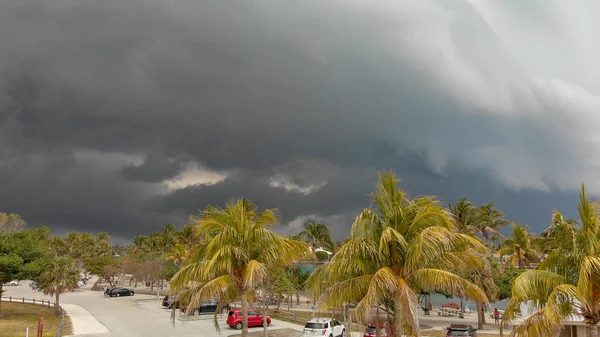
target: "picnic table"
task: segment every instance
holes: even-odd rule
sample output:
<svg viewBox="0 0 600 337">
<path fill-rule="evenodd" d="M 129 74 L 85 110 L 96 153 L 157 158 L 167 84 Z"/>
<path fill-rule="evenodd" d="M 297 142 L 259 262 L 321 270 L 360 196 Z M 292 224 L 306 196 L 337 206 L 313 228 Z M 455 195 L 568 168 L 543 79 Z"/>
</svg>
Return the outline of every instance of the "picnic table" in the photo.
<svg viewBox="0 0 600 337">
<path fill-rule="evenodd" d="M 460 314 L 460 310 L 458 309 L 441 307 L 437 314 L 440 316 L 457 316 Z"/>
</svg>

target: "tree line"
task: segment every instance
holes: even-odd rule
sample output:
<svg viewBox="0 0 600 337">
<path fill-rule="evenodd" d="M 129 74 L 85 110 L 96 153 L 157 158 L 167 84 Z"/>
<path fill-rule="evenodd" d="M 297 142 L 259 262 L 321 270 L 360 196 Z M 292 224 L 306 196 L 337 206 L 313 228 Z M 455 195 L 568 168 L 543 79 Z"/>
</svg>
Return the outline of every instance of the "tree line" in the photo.
<svg viewBox="0 0 600 337">
<path fill-rule="evenodd" d="M 163 280 L 170 281 L 170 291 L 194 309 L 206 298 L 218 298 L 220 305 L 241 301 L 243 321 L 242 335 L 247 336 L 247 313 L 249 306 L 259 306 L 265 315 L 270 305 L 281 305 L 282 294 L 290 301 L 295 294 L 297 303 L 303 291 L 310 290 L 319 313 L 336 309 L 345 312 L 354 323 L 370 324 L 372 309 L 382 311 L 392 323 L 394 336 L 420 335 L 416 308 L 420 306 L 427 312 L 431 309 L 427 304 L 422 305 L 420 299 L 438 293 L 476 302 L 479 328 L 485 323 L 484 307 L 491 302 L 509 298 L 504 319 L 513 320 L 522 302 L 533 301 L 541 305 L 534 313 L 513 329 L 512 335 L 527 336 L 551 335 L 561 330 L 564 319 L 573 313 L 582 314 L 592 336 L 596 336 L 600 313 L 600 212 L 597 203 L 589 200 L 582 185 L 578 209 L 580 220 L 564 219 L 559 211 L 554 211 L 550 226 L 537 237 L 528 227 L 507 220 L 492 202 L 477 206 L 465 198 L 445 207 L 433 196 L 412 197 L 398 187 L 399 180 L 393 172 L 382 172 L 371 196 L 371 205 L 360 213 L 353 222 L 349 236 L 341 242 L 334 243 L 327 225 L 312 220 L 304 224 L 304 230 L 294 235 L 284 236 L 273 231 L 280 223 L 275 209 L 262 210 L 246 199 L 233 199 L 222 208 L 210 206 L 190 218 L 191 222 L 180 230 L 168 223 L 162 230 L 137 237 L 128 247 L 111 246 L 109 234 L 69 233 L 64 237 L 53 236 L 47 228 L 24 229 L 25 223 L 17 214 L 0 214 L 0 285 L 13 279 L 33 279 L 45 293 L 54 294 L 58 303 L 60 294 L 75 289 L 81 271 L 98 275 L 114 286 L 116 280 L 160 286 Z M 301 272 L 297 266 L 298 261 L 312 261 L 316 270 L 309 275 Z M 333 256 L 320 254 L 318 248 L 329 250 Z M 330 260 L 322 265 L 318 260 Z"/>
</svg>

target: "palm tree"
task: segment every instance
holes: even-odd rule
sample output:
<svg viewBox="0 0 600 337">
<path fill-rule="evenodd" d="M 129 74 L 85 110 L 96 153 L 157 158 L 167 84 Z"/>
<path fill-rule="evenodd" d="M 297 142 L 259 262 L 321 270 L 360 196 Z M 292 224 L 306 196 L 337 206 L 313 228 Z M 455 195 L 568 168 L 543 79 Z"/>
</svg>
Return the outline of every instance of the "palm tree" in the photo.
<svg viewBox="0 0 600 337">
<path fill-rule="evenodd" d="M 282 237 L 270 230 L 279 223 L 275 210 L 270 209 L 259 212 L 256 207 L 246 199 L 231 200 L 224 209 L 217 208 L 210 206 L 201 212 L 201 216 L 194 226 L 200 238 L 210 238 L 207 245 L 198 245 L 194 254 L 189 263 L 177 272 L 171 282 L 172 291 L 179 292 L 182 299 L 186 299 L 190 308 L 196 307 L 203 298 L 218 298 L 220 303 L 229 303 L 241 297 L 243 322 L 242 327 L 242 336 L 247 336 L 248 332 L 247 316 L 248 304 L 254 293 L 268 277 L 268 268 L 291 265 L 309 253 L 309 248 L 306 243 Z M 217 318 L 215 314 L 215 327 L 219 330 Z"/>
<path fill-rule="evenodd" d="M 455 205 L 449 204 L 449 209 L 455 220 L 455 227 L 458 232 L 465 234 L 474 235 L 478 227 L 478 221 L 480 214 L 478 210 L 475 205 L 470 202 L 465 198 L 461 198 Z"/>
<path fill-rule="evenodd" d="M 448 270 L 482 263 L 473 252 L 485 253 L 487 249 L 476 238 L 456 232 L 450 214 L 432 197 L 409 198 L 405 193 L 397 188 L 398 178 L 391 172 L 383 172 L 379 177 L 372 197 L 372 207 L 363 211 L 357 218 L 352 227 L 351 237 L 336 253 L 329 264 L 320 267 L 309 278 L 309 284 L 327 283 L 328 287 L 321 296 L 318 303 L 319 310 L 342 307 L 345 302 L 358 303 L 352 314 L 353 319 L 364 324 L 369 324 L 371 308 L 392 301 L 394 319 L 394 336 L 409 335 L 420 335 L 417 313 L 418 292 L 443 292 L 487 303 L 486 295 L 478 287 Z"/>
<path fill-rule="evenodd" d="M 184 226 L 184 227 L 181 231 L 177 232 L 176 237 L 176 242 L 182 244 L 186 247 L 185 248 L 189 250 L 192 246 L 198 243 L 198 239 L 196 235 L 194 230 L 194 226 L 192 224 L 188 224 Z"/>
<path fill-rule="evenodd" d="M 528 232 L 528 226 L 522 226 L 515 223 L 512 226 L 512 232 L 509 237 L 504 239 L 500 245 L 501 249 L 497 252 L 500 258 L 507 255 L 509 256 L 506 263 L 516 266 L 520 269 L 525 269 L 525 263 L 536 262 L 540 262 L 540 257 L 536 250 L 536 236 L 532 233 Z"/>
<path fill-rule="evenodd" d="M 600 248 L 600 209 L 597 202 L 590 202 L 586 195 L 584 186 L 582 183 L 578 208 L 581 224 L 576 226 L 563 220 L 562 215 L 558 212 L 554 212 L 552 230 L 560 235 L 550 235 L 552 241 L 549 247 L 547 256 L 536 270 L 526 271 L 515 279 L 512 291 L 512 295 L 506 309 L 505 315 L 506 319 L 513 319 L 516 311 L 521 303 L 530 301 L 541 304 L 541 308 L 528 317 L 520 324 L 513 329 L 511 336 L 549 336 L 558 333 L 562 328 L 562 321 L 571 314 L 581 315 L 588 328 L 589 336 L 598 337 L 598 323 L 600 323 Z"/>
<path fill-rule="evenodd" d="M 577 229 L 577 221 L 574 219 L 564 219 L 563 215 L 556 211 L 552 214 L 551 225 L 545 230 L 544 230 L 536 240 L 536 244 L 539 252 L 542 257 L 548 254 L 553 249 L 559 247 L 555 247 L 556 239 L 559 237 L 566 235 L 570 238 Z"/>
<path fill-rule="evenodd" d="M 161 246 L 163 253 L 168 251 L 175 245 L 177 238 L 177 231 L 176 227 L 172 224 L 168 223 L 170 224 L 165 225 L 162 230 L 160 234 L 161 234 Z"/>
<path fill-rule="evenodd" d="M 167 261 L 171 261 L 178 267 L 182 267 L 180 266 L 185 265 L 186 262 L 189 258 L 189 253 L 185 245 L 181 243 L 177 243 L 173 248 L 171 252 L 166 255 L 166 259 Z"/>
<path fill-rule="evenodd" d="M 304 224 L 305 229 L 296 235 L 295 238 L 301 239 L 310 244 L 312 252 L 315 253 L 318 248 L 324 248 L 330 249 L 333 253 L 335 245 L 332 240 L 329 228 L 324 224 L 320 222 L 316 222 L 312 220 L 308 220 Z M 313 254 L 313 270 L 316 270 L 316 255 Z M 313 292 L 313 303 L 317 302 L 316 301 L 317 292 L 316 288 Z"/>
<path fill-rule="evenodd" d="M 507 226 L 510 223 L 504 219 L 504 213 L 497 210 L 493 201 L 483 205 L 479 207 L 480 214 L 476 226 L 476 230 L 482 237 L 484 244 L 489 240 L 491 233 L 502 237 L 502 234 L 499 232 L 500 228 Z"/>
<path fill-rule="evenodd" d="M 67 257 L 59 257 L 52 261 L 48 266 L 43 274 L 41 275 L 39 285 L 44 294 L 52 296 L 55 296 L 55 312 L 60 315 L 60 294 L 72 291 L 77 287 L 80 275 L 79 270 L 72 259 Z"/>
<path fill-rule="evenodd" d="M 297 234 L 297 238 L 298 237 L 304 240 L 309 243 L 313 251 L 318 248 L 326 248 L 332 250 L 334 245 L 329 228 L 323 223 L 312 220 L 309 220 L 304 223 L 304 230 Z"/>
</svg>

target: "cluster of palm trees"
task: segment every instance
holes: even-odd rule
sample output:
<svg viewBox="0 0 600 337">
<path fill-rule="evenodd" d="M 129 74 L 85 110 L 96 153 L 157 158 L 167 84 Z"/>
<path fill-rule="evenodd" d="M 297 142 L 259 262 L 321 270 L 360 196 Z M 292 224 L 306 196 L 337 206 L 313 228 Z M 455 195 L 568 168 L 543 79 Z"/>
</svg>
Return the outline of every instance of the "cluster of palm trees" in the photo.
<svg viewBox="0 0 600 337">
<path fill-rule="evenodd" d="M 432 197 L 410 197 L 396 186 L 399 181 L 392 172 L 384 172 L 380 176 L 372 197 L 372 206 L 361 213 L 352 226 L 351 236 L 338 247 L 333 244 L 327 227 L 319 222 L 307 223 L 303 232 L 291 237 L 280 236 L 272 230 L 280 222 L 274 210 L 260 210 L 246 199 L 232 200 L 223 209 L 210 206 L 202 212 L 192 227 L 199 244 L 192 246 L 186 261 L 171 281 L 171 290 L 187 298 L 192 308 L 204 298 L 218 298 L 222 304 L 240 299 L 245 323 L 248 305 L 280 269 L 288 267 L 299 261 L 314 260 L 314 250 L 319 247 L 329 248 L 335 251 L 331 261 L 317 268 L 309 278 L 308 285 L 314 290 L 322 290 L 317 301 L 318 310 L 341 308 L 348 303 L 356 303 L 351 319 L 360 323 L 369 323 L 371 308 L 382 307 L 393 322 L 396 334 L 419 335 L 417 310 L 419 294 L 426 292 L 440 292 L 474 300 L 478 303 L 488 303 L 488 298 L 482 287 L 460 274 L 483 269 L 485 265 L 483 257 L 490 253 L 487 246 L 470 231 L 475 229 L 487 242 L 503 222 L 502 215 L 490 204 L 477 208 L 478 214 L 467 209 L 476 208 L 464 201 L 461 206 L 464 217 L 465 231 L 461 232 L 453 214 Z M 247 336 L 247 324 L 243 325 L 242 335 Z"/>
<path fill-rule="evenodd" d="M 330 249 L 334 254 L 329 262 L 321 265 L 308 278 L 307 284 L 313 291 L 318 311 L 343 310 L 349 302 L 355 305 L 350 317 L 353 322 L 369 324 L 374 309 L 383 311 L 393 325 L 393 335 L 419 336 L 418 308 L 420 294 L 440 293 L 476 301 L 480 328 L 484 321 L 484 307 L 499 298 L 500 286 L 497 282 L 504 267 L 522 270 L 510 285 L 508 306 L 504 318 L 513 320 L 522 302 L 533 301 L 540 309 L 513 329 L 512 334 L 520 336 L 542 336 L 554 334 L 561 329 L 565 318 L 574 313 L 582 316 L 589 325 L 591 337 L 597 335 L 597 324 L 600 320 L 600 220 L 597 204 L 589 201 L 582 186 L 579 209 L 581 222 L 564 219 L 558 211 L 553 214 L 551 226 L 538 237 L 529 231 L 529 227 L 507 221 L 493 203 L 477 206 L 464 198 L 445 209 L 434 196 L 411 197 L 398 188 L 398 178 L 391 172 L 382 172 L 371 196 L 371 205 L 356 217 L 349 237 L 341 243 L 334 244 L 327 226 L 318 222 L 307 222 L 302 232 L 292 236 L 280 236 L 273 230 L 280 222 L 275 210 L 260 210 L 246 199 L 231 200 L 224 208 L 209 207 L 180 233 L 171 228 L 136 241 L 137 249 L 159 249 L 181 268 L 171 279 L 171 291 L 177 293 L 194 307 L 205 298 L 218 298 L 220 303 L 241 302 L 244 324 L 242 335 L 247 336 L 247 308 L 268 288 L 281 281 L 276 275 L 285 275 L 289 267 L 300 261 L 316 261 L 314 251 L 318 248 Z M 505 237 L 500 230 L 508 225 L 513 230 Z"/>
</svg>

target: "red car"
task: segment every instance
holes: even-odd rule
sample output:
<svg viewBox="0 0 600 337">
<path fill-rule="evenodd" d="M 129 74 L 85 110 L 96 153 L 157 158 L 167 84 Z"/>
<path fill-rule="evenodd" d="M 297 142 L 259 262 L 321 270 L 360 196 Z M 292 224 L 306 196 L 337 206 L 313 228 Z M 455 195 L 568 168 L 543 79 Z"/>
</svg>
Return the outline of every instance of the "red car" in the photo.
<svg viewBox="0 0 600 337">
<path fill-rule="evenodd" d="M 230 310 L 228 314 L 227 320 L 227 324 L 232 328 L 234 328 L 238 330 L 242 329 L 242 310 Z M 248 326 L 250 327 L 263 326 L 263 322 L 264 320 L 263 316 L 253 309 L 248 309 Z M 269 316 L 267 316 L 267 325 L 271 325 L 271 320 Z"/>
</svg>

